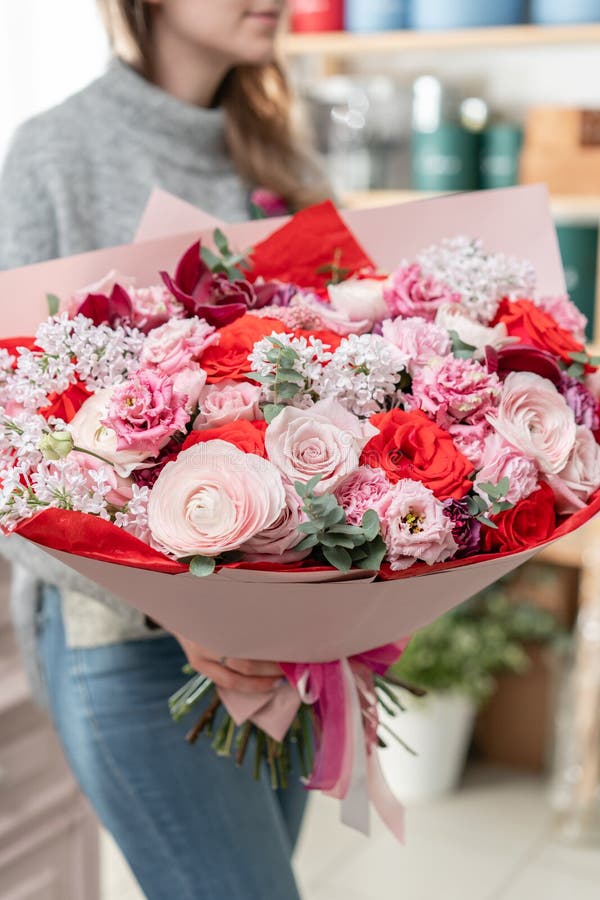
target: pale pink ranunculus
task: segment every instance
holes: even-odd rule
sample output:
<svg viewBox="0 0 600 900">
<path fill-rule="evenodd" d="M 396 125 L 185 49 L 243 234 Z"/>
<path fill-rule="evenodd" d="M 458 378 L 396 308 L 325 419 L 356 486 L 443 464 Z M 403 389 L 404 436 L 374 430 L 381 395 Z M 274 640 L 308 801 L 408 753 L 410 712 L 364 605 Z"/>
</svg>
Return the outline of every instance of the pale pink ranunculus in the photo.
<svg viewBox="0 0 600 900">
<path fill-rule="evenodd" d="M 387 557 L 393 571 L 398 571 L 408 568 L 419 560 L 431 565 L 448 560 L 457 552 L 458 546 L 453 536 L 453 522 L 445 513 L 444 504 L 421 482 L 404 479 L 397 482 L 378 504 L 376 510 L 379 514 L 382 526 L 382 535 L 387 548 Z"/>
<path fill-rule="evenodd" d="M 342 481 L 335 490 L 335 496 L 339 504 L 345 511 L 347 523 L 351 525 L 360 525 L 365 512 L 371 509 L 375 509 L 377 504 L 390 489 L 391 485 L 382 469 L 361 466 Z"/>
<path fill-rule="evenodd" d="M 448 287 L 423 272 L 419 264 L 415 264 L 407 266 L 402 266 L 391 275 L 384 288 L 384 299 L 392 317 L 423 317 L 430 321 L 434 320 L 438 309 L 444 304 L 460 302 L 460 295 L 454 292 Z"/>
<path fill-rule="evenodd" d="M 480 468 L 485 450 L 486 443 L 493 431 L 492 427 L 486 419 L 482 419 L 473 424 L 453 423 L 447 429 L 451 436 L 456 447 L 473 465 L 475 469 Z"/>
<path fill-rule="evenodd" d="M 253 537 L 240 548 L 244 555 L 244 560 L 253 563 L 257 562 L 280 563 L 286 564 L 299 562 L 310 555 L 310 549 L 298 551 L 292 549 L 306 536 L 297 530 L 300 524 L 307 521 L 307 517 L 302 510 L 303 504 L 292 485 L 287 482 L 283 485 L 285 489 L 285 504 L 279 515 L 270 526 Z"/>
<path fill-rule="evenodd" d="M 490 347 L 499 350 L 514 343 L 518 343 L 518 338 L 509 337 L 505 323 L 499 323 L 493 327 L 486 326 L 469 316 L 463 307 L 456 303 L 445 303 L 438 310 L 436 315 L 435 324 L 447 332 L 455 332 L 462 343 L 473 348 L 473 358 L 477 360 L 485 359 L 485 348 Z"/>
<path fill-rule="evenodd" d="M 530 458 L 525 456 L 513 446 L 504 440 L 501 435 L 494 433 L 487 439 L 481 462 L 481 466 L 477 475 L 475 490 L 486 500 L 488 495 L 477 486 L 481 483 L 497 485 L 504 477 L 508 478 L 509 488 L 503 498 L 514 505 L 535 491 L 538 487 L 539 476 L 537 464 Z"/>
<path fill-rule="evenodd" d="M 190 416 L 185 407 L 187 397 L 175 391 L 173 379 L 158 370 L 148 369 L 139 369 L 130 379 L 116 387 L 111 397 L 103 424 L 112 429 L 117 437 L 117 450 L 127 449 L 145 453 L 149 457 L 155 457 L 176 433 L 184 430 Z"/>
<path fill-rule="evenodd" d="M 103 462 L 88 453 L 73 450 L 69 455 L 69 460 L 76 462 L 85 475 L 90 490 L 94 490 L 96 486 L 91 473 L 101 473 L 111 488 L 106 497 L 107 502 L 117 508 L 123 507 L 133 496 L 131 479 L 120 476 L 113 466 Z"/>
<path fill-rule="evenodd" d="M 182 303 L 175 299 L 164 285 L 155 285 L 149 287 L 139 288 L 132 286 L 126 288 L 132 304 L 132 325 L 146 332 L 156 328 L 171 320 L 180 319 L 187 315 Z"/>
<path fill-rule="evenodd" d="M 268 457 L 289 481 L 305 483 L 317 475 L 321 476 L 316 493 L 331 491 L 349 474 L 358 468 L 360 453 L 369 440 L 378 433 L 377 429 L 348 411 L 334 398 L 320 401 L 306 410 L 287 407 L 275 417 L 266 430 L 265 443 Z"/>
<path fill-rule="evenodd" d="M 237 549 L 273 524 L 280 515 L 286 501 L 284 486 L 280 473 L 269 461 L 253 454 L 246 454 L 228 442 L 217 440 L 197 444 L 181 452 L 178 457 L 163 468 L 151 491 L 148 507 L 148 519 L 150 531 L 156 543 L 178 559 L 200 555 L 212 557 Z"/>
<path fill-rule="evenodd" d="M 534 300 L 536 306 L 537 306 L 550 315 L 560 327 L 569 332 L 579 343 L 584 343 L 586 339 L 585 334 L 587 323 L 587 318 L 570 299 L 568 295 L 559 295 L 555 296 L 545 296 Z"/>
<path fill-rule="evenodd" d="M 166 374 L 172 375 L 182 369 L 189 367 L 190 363 L 199 361 L 205 349 L 219 342 L 219 335 L 215 328 L 207 323 L 204 319 L 194 317 L 186 319 L 175 319 L 151 331 L 144 342 L 140 358 L 142 365 L 156 367 Z"/>
<path fill-rule="evenodd" d="M 600 487 L 600 447 L 596 441 L 592 432 L 584 426 L 578 426 L 575 444 L 564 469 L 555 476 L 549 476 L 548 480 L 555 494 L 557 509 L 560 514 L 571 514 L 584 507 L 589 499 Z"/>
<path fill-rule="evenodd" d="M 89 295 L 94 294 L 109 296 L 117 284 L 127 290 L 135 285 L 136 278 L 122 275 L 116 270 L 112 270 L 103 277 L 97 281 L 78 290 L 73 293 L 67 302 L 66 306 L 66 310 L 70 318 L 76 315 L 81 305 Z"/>
<path fill-rule="evenodd" d="M 99 389 L 85 401 L 70 422 L 68 428 L 72 435 L 75 446 L 94 453 L 114 466 L 119 475 L 126 477 L 135 469 L 141 467 L 148 460 L 149 454 L 138 449 L 119 449 L 116 432 L 104 423 L 112 397 L 117 387 Z"/>
<path fill-rule="evenodd" d="M 497 406 L 501 393 L 502 384 L 496 374 L 491 373 L 477 361 L 449 356 L 442 359 L 434 360 L 428 365 L 415 372 L 412 383 L 412 393 L 420 408 L 430 415 L 441 427 L 448 428 L 452 423 L 466 421 L 471 424 L 483 418 Z"/>
<path fill-rule="evenodd" d="M 497 432 L 525 455 L 535 460 L 540 470 L 546 474 L 558 474 L 566 465 L 576 438 L 576 425 L 573 412 L 556 388 L 549 380 L 530 372 L 512 372 L 505 379 L 499 406 L 495 413 L 488 415 L 488 419 Z"/>
<path fill-rule="evenodd" d="M 185 397 L 185 406 L 186 410 L 190 415 L 197 410 L 201 393 L 205 386 L 207 376 L 205 371 L 196 363 L 191 363 L 189 366 L 180 370 L 172 376 L 174 390 Z"/>
<path fill-rule="evenodd" d="M 305 318 L 312 316 L 318 317 L 318 328 L 329 330 L 341 336 L 346 336 L 350 334 L 362 334 L 370 332 L 373 326 L 372 320 L 366 317 L 359 319 L 352 319 L 344 312 L 333 307 L 331 303 L 324 302 L 316 295 L 309 292 L 304 292 L 294 297 L 290 305 L 289 311 L 297 310 Z M 283 319 L 286 326 L 290 318 L 286 315 Z"/>
<path fill-rule="evenodd" d="M 451 352 L 451 343 L 448 333 L 433 323 L 420 316 L 406 318 L 398 317 L 384 321 L 382 327 L 382 334 L 383 338 L 396 346 L 406 359 L 406 367 L 411 375 L 434 359 L 444 357 Z"/>
<path fill-rule="evenodd" d="M 261 419 L 262 415 L 259 405 L 261 393 L 260 387 L 246 382 L 238 382 L 231 380 L 225 380 L 219 383 L 206 385 L 200 393 L 199 402 L 199 413 L 193 424 L 193 430 L 200 430 L 217 427 L 242 419 L 250 421 Z"/>
<path fill-rule="evenodd" d="M 388 308 L 383 296 L 385 281 L 373 279 L 349 279 L 336 284 L 328 286 L 328 295 L 332 309 L 343 315 L 351 322 L 361 322 L 367 319 L 372 326 L 387 317 L 389 313 Z"/>
</svg>

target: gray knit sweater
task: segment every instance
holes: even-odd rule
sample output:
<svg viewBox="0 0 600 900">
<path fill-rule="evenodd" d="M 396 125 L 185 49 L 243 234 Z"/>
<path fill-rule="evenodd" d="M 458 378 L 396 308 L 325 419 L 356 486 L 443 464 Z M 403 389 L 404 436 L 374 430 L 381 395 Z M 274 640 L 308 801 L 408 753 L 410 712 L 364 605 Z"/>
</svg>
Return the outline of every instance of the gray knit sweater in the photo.
<svg viewBox="0 0 600 900">
<path fill-rule="evenodd" d="M 119 60 L 113 60 L 106 74 L 59 106 L 25 123 L 16 133 L 0 178 L 0 270 L 131 241 L 153 187 L 160 187 L 229 222 L 249 218 L 248 189 L 239 178 L 225 149 L 223 111 L 202 109 L 181 102 L 152 85 Z M 34 610 L 40 578 L 60 586 L 68 641 L 71 646 L 92 646 L 157 635 L 147 627 L 143 617 L 24 541 L 14 537 L 1 541 L 0 551 L 17 562 L 13 593 L 13 608 L 26 658 L 34 660 Z M 13 302 L 15 298 L 2 298 L 1 302 Z"/>
</svg>

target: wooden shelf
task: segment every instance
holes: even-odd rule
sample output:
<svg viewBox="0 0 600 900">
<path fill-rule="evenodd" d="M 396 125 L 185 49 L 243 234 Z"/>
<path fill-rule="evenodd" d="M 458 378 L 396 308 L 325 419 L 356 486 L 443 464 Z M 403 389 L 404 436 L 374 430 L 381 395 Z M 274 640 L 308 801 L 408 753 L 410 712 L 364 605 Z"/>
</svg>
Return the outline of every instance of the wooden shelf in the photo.
<svg viewBox="0 0 600 900">
<path fill-rule="evenodd" d="M 441 192 L 423 192 L 411 190 L 374 190 L 347 193 L 343 197 L 343 203 L 346 207 L 354 209 L 377 207 L 431 198 L 445 195 Z M 552 207 L 554 212 L 559 215 L 600 218 L 600 195 L 556 195 L 551 198 Z"/>
<path fill-rule="evenodd" d="M 347 32 L 303 33 L 287 34 L 282 37 L 280 46 L 284 56 L 293 57 L 309 55 L 320 55 L 339 58 L 362 54 L 439 50 L 460 50 L 490 48 L 540 47 L 562 45 L 594 44 L 600 42 L 600 24 L 548 26 L 522 25 L 507 27 L 441 31 L 393 31 L 369 34 L 358 34 Z"/>
</svg>

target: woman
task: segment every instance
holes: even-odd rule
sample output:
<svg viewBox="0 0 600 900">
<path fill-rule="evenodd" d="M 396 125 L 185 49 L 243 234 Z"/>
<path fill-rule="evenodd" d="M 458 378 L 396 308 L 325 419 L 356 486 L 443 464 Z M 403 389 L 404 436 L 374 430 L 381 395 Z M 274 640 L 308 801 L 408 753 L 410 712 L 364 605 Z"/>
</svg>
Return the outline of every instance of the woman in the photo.
<svg viewBox="0 0 600 900">
<path fill-rule="evenodd" d="M 105 75 L 60 106 L 24 124 L 14 139 L 0 182 L 0 268 L 8 268 L 130 241 L 152 188 L 159 185 L 226 220 L 243 220 L 249 217 L 250 192 L 259 185 L 276 193 L 293 209 L 325 197 L 316 169 L 298 143 L 291 127 L 287 83 L 273 59 L 275 34 L 284 2 L 275 0 L 100 0 L 117 54 Z M 74 772 L 101 818 L 121 847 L 148 898 L 191 900 L 291 900 L 298 897 L 290 862 L 304 807 L 304 789 L 297 783 L 281 796 L 273 793 L 266 781 L 254 782 L 250 772 L 217 757 L 205 739 L 191 749 L 169 718 L 165 699 L 180 685 L 185 658 L 220 685 L 244 691 L 271 691 L 281 674 L 277 664 L 211 658 L 202 648 L 152 629 L 141 616 L 59 566 L 51 570 L 32 548 L 23 545 L 15 556 L 26 564 L 17 577 L 16 606 L 19 618 L 37 601 L 35 644 L 53 717 Z"/>
</svg>

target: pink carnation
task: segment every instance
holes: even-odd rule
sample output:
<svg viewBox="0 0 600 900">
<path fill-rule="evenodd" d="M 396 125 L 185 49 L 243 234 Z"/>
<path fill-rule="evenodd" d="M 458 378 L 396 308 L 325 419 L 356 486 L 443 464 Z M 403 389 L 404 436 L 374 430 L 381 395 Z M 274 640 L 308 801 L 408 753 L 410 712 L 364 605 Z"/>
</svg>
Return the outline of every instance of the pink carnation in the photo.
<svg viewBox="0 0 600 900">
<path fill-rule="evenodd" d="M 353 525 L 360 525 L 365 512 L 376 507 L 377 503 L 385 496 L 390 489 L 391 485 L 384 473 L 381 469 L 361 466 L 339 484 L 335 492 L 336 499 L 345 511 L 347 523 Z"/>
<path fill-rule="evenodd" d="M 296 563 L 304 559 L 310 554 L 310 550 L 298 551 L 292 549 L 306 536 L 298 531 L 298 526 L 308 520 L 302 509 L 303 504 L 292 485 L 285 482 L 285 504 L 279 516 L 268 528 L 251 538 L 241 548 L 246 562 Z"/>
<path fill-rule="evenodd" d="M 160 326 L 170 320 L 182 318 L 187 314 L 182 304 L 173 297 L 166 287 L 160 285 L 143 288 L 128 287 L 127 292 L 132 302 L 131 324 L 143 331 L 147 332 Z"/>
<path fill-rule="evenodd" d="M 531 459 L 525 456 L 514 447 L 506 442 L 499 434 L 493 434 L 486 443 L 475 489 L 482 497 L 487 498 L 486 494 L 477 486 L 482 483 L 490 484 L 498 484 L 504 477 L 508 478 L 510 487 L 503 498 L 514 505 L 535 491 L 538 487 L 538 469 L 536 463 Z"/>
<path fill-rule="evenodd" d="M 411 376 L 418 369 L 428 364 L 432 359 L 448 355 L 451 350 L 451 343 L 448 332 L 422 317 L 415 316 L 410 318 L 399 317 L 384 321 L 382 327 L 382 336 L 388 341 L 398 347 L 406 359 L 406 365 Z"/>
<path fill-rule="evenodd" d="M 206 348 L 217 343 L 220 339 L 217 331 L 203 319 L 194 317 L 187 319 L 178 319 L 170 321 L 150 332 L 143 345 L 141 356 L 142 364 L 159 368 L 167 375 L 172 375 L 182 369 L 188 368 L 191 363 L 199 360 Z"/>
<path fill-rule="evenodd" d="M 453 536 L 453 522 L 445 513 L 444 505 L 422 483 L 406 479 L 398 482 L 376 506 L 382 523 L 382 534 L 387 547 L 387 557 L 393 571 L 399 571 L 407 568 L 420 559 L 430 565 L 450 559 L 459 548 Z"/>
<path fill-rule="evenodd" d="M 585 343 L 585 332 L 587 324 L 587 318 L 570 299 L 567 295 L 560 295 L 558 296 L 549 296 L 536 299 L 535 304 L 553 318 L 560 327 L 572 334 L 577 341 Z"/>
<path fill-rule="evenodd" d="M 113 430 L 117 437 L 117 450 L 125 449 L 143 452 L 149 457 L 156 456 L 160 449 L 165 446 L 176 432 L 183 431 L 189 419 L 189 415 L 185 408 L 186 396 L 175 391 L 172 379 L 155 370 L 141 369 L 129 380 L 118 386 L 111 396 L 106 415 L 102 423 Z"/>
<path fill-rule="evenodd" d="M 199 400 L 200 412 L 193 425 L 193 430 L 199 430 L 218 427 L 242 419 L 252 421 L 262 418 L 259 406 L 261 391 L 260 387 L 246 382 L 238 382 L 231 380 L 225 380 L 218 383 L 207 385 L 200 394 Z"/>
<path fill-rule="evenodd" d="M 472 359 L 464 359 L 448 356 L 442 361 L 423 368 L 416 372 L 413 378 L 412 389 L 413 395 L 421 408 L 435 419 L 436 423 L 446 428 L 454 422 L 467 421 L 471 423 L 479 420 L 496 407 L 501 393 L 501 383 L 496 374 L 489 373 L 483 365 Z"/>
<path fill-rule="evenodd" d="M 434 319 L 440 306 L 445 303 L 460 302 L 460 295 L 452 292 L 450 288 L 430 276 L 424 274 L 419 264 L 413 264 L 407 267 L 401 267 L 391 276 L 384 290 L 384 299 L 392 316 L 412 317 L 421 316 L 430 321 Z"/>
</svg>

